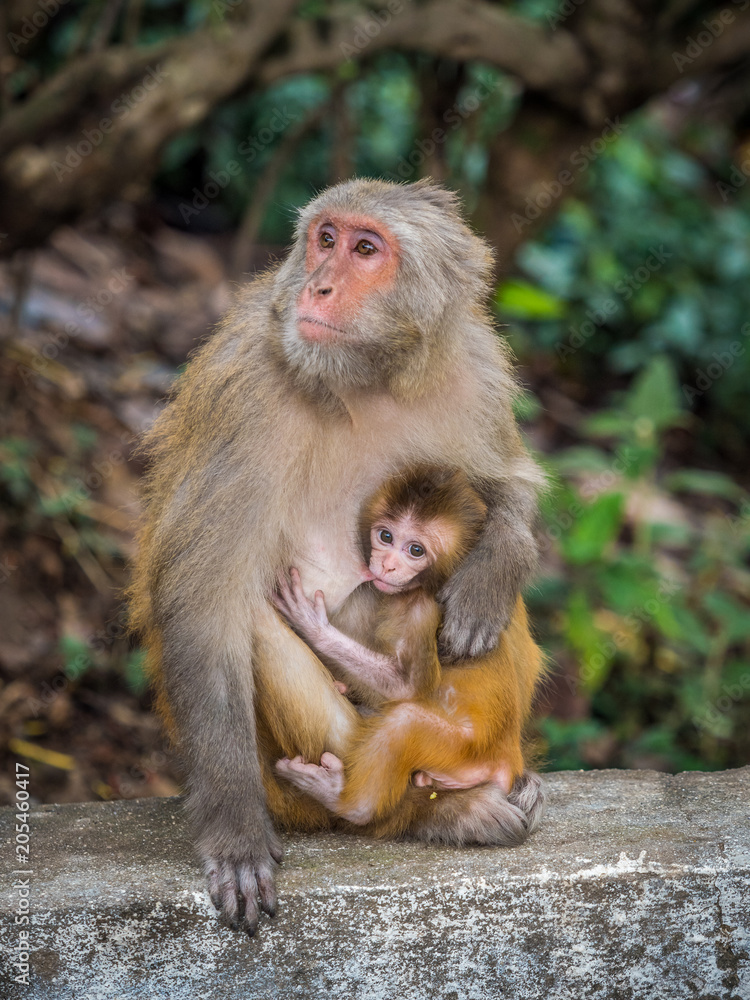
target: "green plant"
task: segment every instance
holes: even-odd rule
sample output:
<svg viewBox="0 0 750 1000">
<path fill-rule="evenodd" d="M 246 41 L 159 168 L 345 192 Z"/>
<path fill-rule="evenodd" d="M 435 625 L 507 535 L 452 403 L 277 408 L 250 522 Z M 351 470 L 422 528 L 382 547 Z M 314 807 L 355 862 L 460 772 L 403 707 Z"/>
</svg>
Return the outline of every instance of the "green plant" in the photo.
<svg viewBox="0 0 750 1000">
<path fill-rule="evenodd" d="M 605 731 L 613 738 L 607 761 L 623 766 L 650 764 L 668 769 L 710 768 L 742 763 L 748 748 L 747 727 L 741 723 L 750 706 L 750 577 L 745 563 L 750 546 L 750 520 L 740 487 L 728 477 L 689 468 L 664 474 L 664 443 L 668 431 L 683 424 L 686 416 L 673 367 L 667 358 L 657 355 L 617 400 L 618 407 L 596 413 L 581 425 L 582 442 L 547 460 L 554 484 L 543 503 L 546 548 L 554 550 L 562 562 L 529 597 L 537 617 L 548 623 L 544 638 L 558 662 L 569 665 L 565 679 L 581 706 L 588 705 L 589 718 L 547 721 L 543 729 L 551 767 L 601 765 L 601 746 L 593 739 Z M 703 507 L 700 518 L 691 515 L 690 503 L 698 497 Z"/>
<path fill-rule="evenodd" d="M 520 357 L 547 351 L 562 375 L 592 389 L 637 373 L 657 353 L 667 354 L 673 364 L 684 407 L 701 420 L 699 438 L 706 447 L 735 456 L 745 454 L 745 440 L 750 427 L 750 411 L 743 401 L 750 376 L 750 193 L 746 188 L 720 193 L 705 164 L 710 158 L 717 173 L 725 172 L 731 137 L 707 126 L 684 137 L 665 129 L 657 114 L 646 112 L 629 119 L 625 131 L 588 169 L 578 196 L 565 201 L 557 218 L 538 238 L 524 245 L 516 256 L 522 277 L 510 277 L 499 285 L 496 303 L 500 317 L 512 321 L 511 340 Z"/>
</svg>

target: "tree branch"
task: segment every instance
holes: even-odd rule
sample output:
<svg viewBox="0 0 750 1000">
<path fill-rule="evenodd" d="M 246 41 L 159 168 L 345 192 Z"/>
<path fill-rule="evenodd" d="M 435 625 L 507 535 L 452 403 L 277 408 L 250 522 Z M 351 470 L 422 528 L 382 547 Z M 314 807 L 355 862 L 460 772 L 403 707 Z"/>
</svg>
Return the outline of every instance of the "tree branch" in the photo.
<svg viewBox="0 0 750 1000">
<path fill-rule="evenodd" d="M 431 0 L 418 6 L 408 0 L 403 0 L 400 11 L 392 13 L 381 11 L 382 24 L 370 13 L 361 13 L 352 19 L 346 6 L 347 17 L 339 15 L 326 39 L 316 35 L 310 22 L 299 22 L 295 27 L 290 51 L 286 55 L 266 60 L 260 74 L 260 81 L 265 85 L 292 74 L 333 69 L 347 58 L 362 58 L 384 49 L 416 50 L 457 60 L 483 60 L 518 77 L 531 89 L 552 92 L 581 85 L 588 68 L 586 56 L 574 36 L 561 29 L 551 33 L 544 27 L 510 13 L 502 8 L 481 0 Z"/>
<path fill-rule="evenodd" d="M 9 234 L 2 244 L 3 253 L 40 242 L 60 223 L 97 209 L 115 194 L 136 198 L 146 187 L 158 164 L 160 151 L 171 138 L 205 118 L 213 108 L 248 83 L 265 51 L 286 25 L 298 0 L 274 0 L 274 4 L 256 3 L 251 20 L 200 32 L 151 49 L 115 47 L 79 58 L 38 89 L 29 100 L 8 112 L 0 128 L 0 183 L 4 192 L 0 212 L 0 230 Z"/>
</svg>

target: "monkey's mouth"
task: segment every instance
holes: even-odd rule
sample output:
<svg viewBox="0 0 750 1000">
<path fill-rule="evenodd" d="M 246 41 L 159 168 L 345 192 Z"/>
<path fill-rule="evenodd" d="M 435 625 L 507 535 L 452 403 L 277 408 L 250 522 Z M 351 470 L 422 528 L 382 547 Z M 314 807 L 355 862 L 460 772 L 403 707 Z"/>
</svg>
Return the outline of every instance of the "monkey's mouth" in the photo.
<svg viewBox="0 0 750 1000">
<path fill-rule="evenodd" d="M 372 581 L 375 588 L 384 593 L 388 594 L 399 593 L 403 588 L 403 586 L 399 584 L 392 584 L 373 576 Z"/>
<path fill-rule="evenodd" d="M 300 334 L 305 340 L 322 341 L 336 339 L 336 337 L 331 335 L 345 336 L 345 331 L 322 320 L 306 315 L 297 317 L 297 327 Z"/>
</svg>

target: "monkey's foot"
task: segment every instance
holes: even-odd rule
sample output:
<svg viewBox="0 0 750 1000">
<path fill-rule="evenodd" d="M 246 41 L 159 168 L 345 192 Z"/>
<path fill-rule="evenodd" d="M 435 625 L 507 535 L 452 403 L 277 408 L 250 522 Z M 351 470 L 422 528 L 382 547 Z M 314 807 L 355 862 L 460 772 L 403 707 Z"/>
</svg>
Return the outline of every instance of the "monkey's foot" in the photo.
<svg viewBox="0 0 750 1000">
<path fill-rule="evenodd" d="M 471 788 L 486 782 L 491 781 L 496 784 L 507 794 L 510 790 L 512 784 L 510 770 L 506 767 L 497 768 L 494 764 L 473 764 L 459 768 L 450 774 L 433 771 L 416 771 L 412 777 L 412 783 L 417 787 L 432 787 L 443 790 L 454 790 Z"/>
<path fill-rule="evenodd" d="M 322 755 L 320 765 L 307 762 L 301 755 L 292 759 L 284 758 L 276 762 L 275 769 L 283 776 L 298 788 L 315 799 L 331 811 L 337 810 L 344 785 L 344 769 L 342 761 L 333 754 L 327 752 Z"/>
</svg>

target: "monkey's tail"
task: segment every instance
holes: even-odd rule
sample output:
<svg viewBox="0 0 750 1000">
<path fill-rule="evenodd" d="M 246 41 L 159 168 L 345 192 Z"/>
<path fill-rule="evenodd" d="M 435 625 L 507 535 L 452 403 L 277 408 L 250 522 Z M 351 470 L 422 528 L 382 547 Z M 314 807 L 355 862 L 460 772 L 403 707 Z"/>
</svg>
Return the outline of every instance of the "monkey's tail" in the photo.
<svg viewBox="0 0 750 1000">
<path fill-rule="evenodd" d="M 516 782 L 508 796 L 496 785 L 491 783 L 460 791 L 439 792 L 435 799 L 429 800 L 415 811 L 407 832 L 416 838 L 429 844 L 504 846 L 516 846 L 521 844 L 538 828 L 545 809 L 546 793 L 541 778 L 535 773 L 526 771 Z"/>
</svg>

